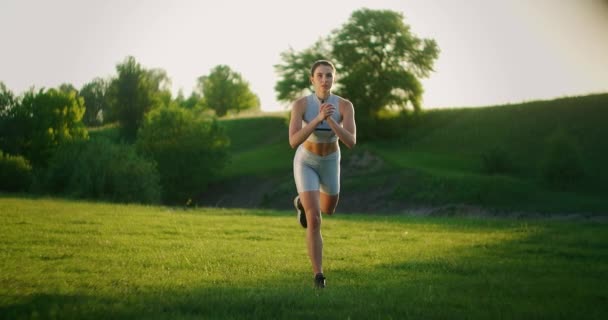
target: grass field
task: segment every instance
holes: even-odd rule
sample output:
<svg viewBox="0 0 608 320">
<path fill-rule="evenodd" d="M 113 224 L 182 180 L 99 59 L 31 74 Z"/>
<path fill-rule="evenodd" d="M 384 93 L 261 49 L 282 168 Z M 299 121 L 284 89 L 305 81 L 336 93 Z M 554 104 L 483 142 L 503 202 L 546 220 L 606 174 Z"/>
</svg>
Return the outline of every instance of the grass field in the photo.
<svg viewBox="0 0 608 320">
<path fill-rule="evenodd" d="M 574 221 L 419 217 L 403 215 L 338 215 L 324 219 L 325 264 L 329 287 L 321 291 L 312 289 L 312 275 L 304 244 L 304 230 L 298 226 L 293 212 L 210 208 L 190 209 L 19 198 L 0 195 L 0 318 L 5 319 L 326 319 L 538 319 L 606 319 L 608 311 L 608 224 L 582 220 Z"/>
</svg>

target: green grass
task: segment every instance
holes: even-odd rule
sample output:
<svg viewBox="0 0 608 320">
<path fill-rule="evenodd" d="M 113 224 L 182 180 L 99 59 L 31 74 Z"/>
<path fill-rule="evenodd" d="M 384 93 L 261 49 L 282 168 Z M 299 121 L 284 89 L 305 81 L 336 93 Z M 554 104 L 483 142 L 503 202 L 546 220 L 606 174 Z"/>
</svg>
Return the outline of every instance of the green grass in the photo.
<svg viewBox="0 0 608 320">
<path fill-rule="evenodd" d="M 500 212 L 519 211 L 550 213 L 585 213 L 604 215 L 608 210 L 608 201 L 605 196 L 608 177 L 604 166 L 608 161 L 608 127 L 601 122 L 608 117 L 608 94 L 593 95 L 479 108 L 471 108 L 428 110 L 405 124 L 402 137 L 395 140 L 363 141 L 353 150 L 342 147 L 343 179 L 344 200 L 348 203 L 349 191 L 358 191 L 352 195 L 360 200 L 366 197 L 365 189 L 373 191 L 384 190 L 384 195 L 373 195 L 368 201 L 382 201 L 395 203 L 396 208 L 405 204 L 439 206 L 454 204 L 473 205 Z M 269 177 L 287 186 L 291 181 L 291 164 L 294 151 L 287 146 L 287 124 L 283 115 L 222 120 L 233 143 L 231 150 L 232 161 L 221 177 L 226 184 L 242 182 L 237 177 Z M 561 186 L 552 186 L 542 178 L 543 165 L 550 154 L 549 138 L 557 132 L 562 132 L 571 139 L 580 153 L 584 174 L 579 181 Z M 367 172 L 365 166 L 348 166 L 349 158 L 367 152 L 384 161 L 382 167 Z M 483 157 L 494 152 L 507 167 L 506 171 L 492 174 L 483 170 Z M 290 192 L 282 191 L 269 198 L 281 199 L 288 198 Z"/>
<path fill-rule="evenodd" d="M 292 212 L 230 209 L 181 209 L 164 207 L 78 202 L 50 199 L 28 199 L 0 196 L 0 319 L 52 318 L 71 319 L 200 319 L 421 319 L 522 319 L 539 318 L 562 319 L 605 319 L 608 312 L 608 225 L 581 220 L 564 221 L 509 219 L 443 218 L 396 216 L 340 215 L 324 218 L 325 260 L 328 288 L 322 291 L 312 290 L 312 275 L 304 244 L 304 230 L 299 227 Z"/>
<path fill-rule="evenodd" d="M 604 119 L 608 118 L 608 94 L 598 94 L 585 96 L 564 98 L 546 101 L 535 101 L 510 105 L 495 106 L 480 108 L 441 109 L 425 111 L 410 130 L 407 144 L 402 146 L 414 151 L 436 153 L 445 155 L 456 154 L 478 163 L 481 154 L 496 147 L 505 151 L 516 170 L 512 173 L 525 178 L 536 178 L 544 157 L 546 156 L 548 139 L 556 132 L 562 131 L 575 141 L 583 159 L 588 176 L 588 181 L 601 185 L 608 181 L 608 173 L 603 169 L 608 161 L 608 127 L 603 124 Z"/>
<path fill-rule="evenodd" d="M 229 164 L 222 173 L 222 178 L 232 178 L 242 176 L 263 176 L 279 172 L 290 171 L 293 156 L 292 151 L 288 143 L 288 129 L 286 120 L 283 115 L 276 115 L 274 116 L 261 116 L 246 118 L 226 119 L 222 119 L 221 122 L 230 138 L 230 148 L 231 160 Z"/>
</svg>

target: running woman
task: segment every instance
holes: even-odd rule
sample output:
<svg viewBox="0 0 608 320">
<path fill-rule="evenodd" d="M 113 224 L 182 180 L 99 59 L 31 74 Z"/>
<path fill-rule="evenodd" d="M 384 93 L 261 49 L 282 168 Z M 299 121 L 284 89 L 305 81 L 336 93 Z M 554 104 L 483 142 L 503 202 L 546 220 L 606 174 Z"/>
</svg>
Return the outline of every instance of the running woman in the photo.
<svg viewBox="0 0 608 320">
<path fill-rule="evenodd" d="M 297 211 L 298 221 L 306 230 L 306 241 L 308 254 L 312 265 L 315 287 L 323 289 L 326 285 L 326 279 L 323 273 L 322 262 L 323 241 L 321 233 L 321 213 L 330 215 L 334 213 L 339 200 L 340 184 L 340 161 L 341 155 L 338 140 L 351 149 L 356 143 L 356 126 L 354 116 L 354 108 L 351 102 L 331 93 L 335 78 L 336 72 L 334 65 L 328 60 L 318 60 L 312 66 L 310 72 L 310 80 L 315 91 L 311 95 L 300 98 L 293 103 L 289 128 L 289 141 L 292 148 L 297 148 L 295 154 L 293 162 L 294 178 L 298 194 L 294 200 L 294 205 Z"/>
</svg>

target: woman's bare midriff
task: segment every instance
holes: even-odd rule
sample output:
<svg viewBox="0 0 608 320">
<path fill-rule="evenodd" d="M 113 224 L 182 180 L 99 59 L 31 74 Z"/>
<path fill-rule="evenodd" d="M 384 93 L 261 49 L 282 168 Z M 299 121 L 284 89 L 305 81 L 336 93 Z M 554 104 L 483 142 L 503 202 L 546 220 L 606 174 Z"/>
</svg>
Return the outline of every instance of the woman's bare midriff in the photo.
<svg viewBox="0 0 608 320">
<path fill-rule="evenodd" d="M 304 141 L 303 145 L 305 149 L 317 155 L 322 156 L 326 156 L 335 152 L 338 150 L 338 142 L 326 143 L 316 143 L 308 141 Z"/>
</svg>

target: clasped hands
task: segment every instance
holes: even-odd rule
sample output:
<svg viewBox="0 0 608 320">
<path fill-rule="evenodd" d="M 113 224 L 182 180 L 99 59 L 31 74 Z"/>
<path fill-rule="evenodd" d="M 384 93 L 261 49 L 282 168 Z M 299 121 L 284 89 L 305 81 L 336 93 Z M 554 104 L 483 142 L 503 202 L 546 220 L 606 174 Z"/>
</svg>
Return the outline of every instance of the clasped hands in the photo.
<svg viewBox="0 0 608 320">
<path fill-rule="evenodd" d="M 319 110 L 319 117 L 318 115 L 320 121 L 326 120 L 334 114 L 336 109 L 334 105 L 330 103 L 322 103 Z"/>
</svg>

